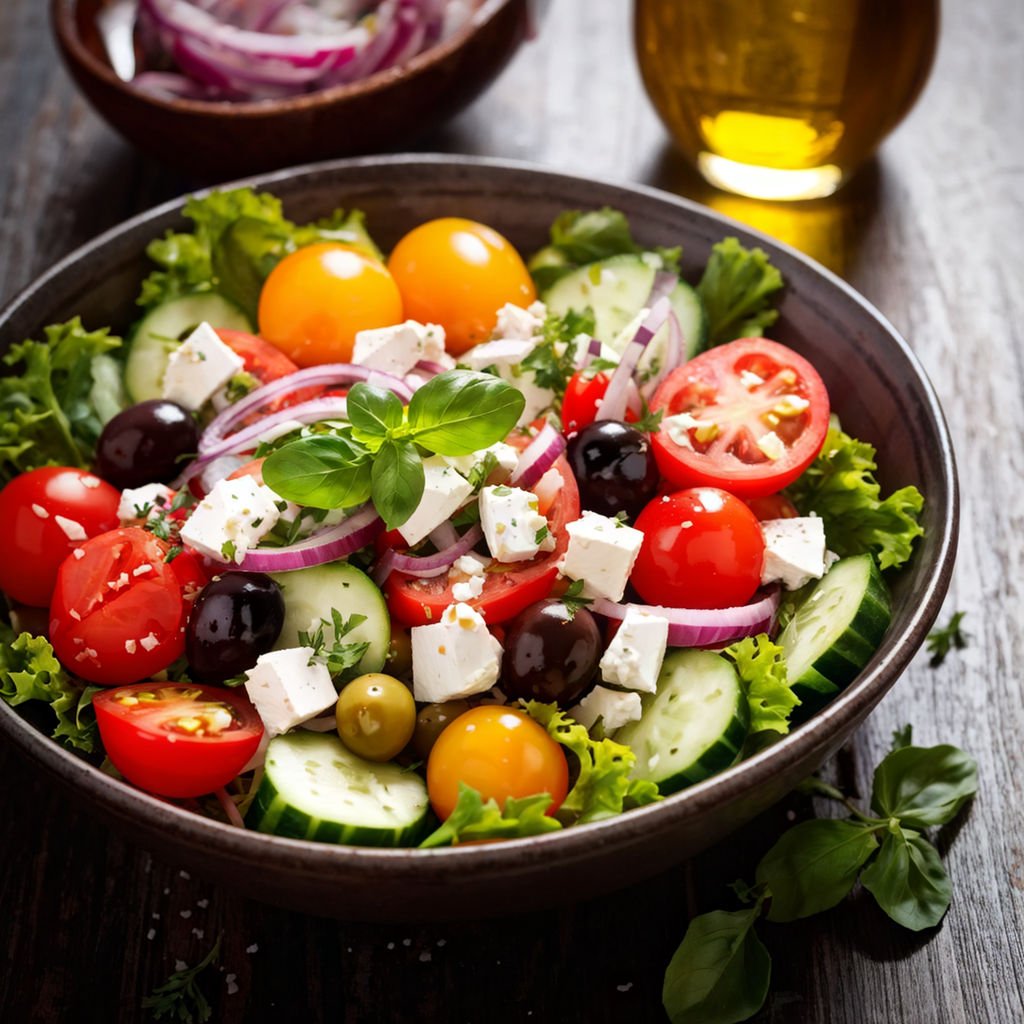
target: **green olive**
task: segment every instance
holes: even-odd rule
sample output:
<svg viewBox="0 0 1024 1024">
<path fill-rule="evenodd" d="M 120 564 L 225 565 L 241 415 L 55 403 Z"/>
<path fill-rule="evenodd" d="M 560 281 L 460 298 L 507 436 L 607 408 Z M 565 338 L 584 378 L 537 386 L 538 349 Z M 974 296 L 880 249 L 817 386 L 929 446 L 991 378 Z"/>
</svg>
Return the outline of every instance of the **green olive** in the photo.
<svg viewBox="0 0 1024 1024">
<path fill-rule="evenodd" d="M 382 762 L 392 759 L 408 744 L 416 724 L 416 712 L 415 703 L 409 689 L 400 681 L 392 676 L 370 672 L 349 682 L 340 693 L 336 707 L 336 718 L 338 734 L 345 745 L 354 753 L 369 760 Z"/>
<path fill-rule="evenodd" d="M 471 709 L 472 705 L 467 700 L 453 700 L 442 703 L 428 704 L 421 708 L 416 717 L 415 728 L 412 739 L 412 746 L 417 756 L 423 760 L 427 759 L 439 735 L 458 716 Z"/>
<path fill-rule="evenodd" d="M 401 678 L 411 677 L 412 669 L 412 651 L 410 631 L 393 624 L 389 648 L 385 667 L 395 676 Z"/>
</svg>

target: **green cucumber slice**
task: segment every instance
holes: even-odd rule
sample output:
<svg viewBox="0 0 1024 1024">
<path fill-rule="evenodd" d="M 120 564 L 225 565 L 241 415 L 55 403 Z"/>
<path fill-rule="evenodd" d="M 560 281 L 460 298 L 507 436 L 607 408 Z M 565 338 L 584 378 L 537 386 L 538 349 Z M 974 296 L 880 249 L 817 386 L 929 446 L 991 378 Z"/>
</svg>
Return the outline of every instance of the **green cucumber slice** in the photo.
<svg viewBox="0 0 1024 1024">
<path fill-rule="evenodd" d="M 784 651 L 791 686 L 803 703 L 797 710 L 803 718 L 821 707 L 832 696 L 852 681 L 868 662 L 881 642 L 891 620 L 891 599 L 878 567 L 870 554 L 862 554 L 837 561 L 811 592 L 782 632 L 778 641 Z"/>
<path fill-rule="evenodd" d="M 139 322 L 133 333 L 125 369 L 125 383 L 130 396 L 136 403 L 161 397 L 163 378 L 170 355 L 182 340 L 204 321 L 209 322 L 213 327 L 252 332 L 252 324 L 239 308 L 218 294 L 209 292 L 174 299 L 157 306 Z"/>
<path fill-rule="evenodd" d="M 641 719 L 624 726 L 615 733 L 614 740 L 629 746 L 638 759 L 632 777 L 654 781 L 662 794 L 669 794 L 724 770 L 738 759 L 749 728 L 749 707 L 741 682 L 733 666 L 724 657 L 709 651 L 683 649 L 670 651 L 665 658 L 659 678 L 656 695 L 644 695 Z"/>
<path fill-rule="evenodd" d="M 267 748 L 263 779 L 246 817 L 246 824 L 258 830 L 292 838 L 367 846 L 390 847 L 416 844 L 424 831 L 429 805 L 426 787 L 421 777 L 392 763 L 375 763 L 363 760 L 346 748 L 337 735 L 299 730 L 272 739 Z"/>
<path fill-rule="evenodd" d="M 390 618 L 382 592 L 364 572 L 346 562 L 335 562 L 309 568 L 270 574 L 282 588 L 285 605 L 284 623 L 275 649 L 287 649 L 299 645 L 299 632 L 312 632 L 323 618 L 331 622 L 331 610 L 336 608 L 345 620 L 354 614 L 366 615 L 366 620 L 345 636 L 343 642 L 368 642 L 370 646 L 357 666 L 347 673 L 351 678 L 369 672 L 377 672 L 383 668 L 390 647 Z M 324 636 L 328 645 L 333 641 L 334 627 L 325 627 Z"/>
</svg>

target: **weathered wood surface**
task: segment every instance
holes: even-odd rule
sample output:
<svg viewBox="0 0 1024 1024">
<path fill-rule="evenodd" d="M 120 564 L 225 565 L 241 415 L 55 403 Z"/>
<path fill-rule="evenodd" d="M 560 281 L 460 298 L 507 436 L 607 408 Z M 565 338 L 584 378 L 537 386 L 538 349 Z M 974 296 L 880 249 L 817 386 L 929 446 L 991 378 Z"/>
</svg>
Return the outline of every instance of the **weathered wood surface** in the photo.
<svg viewBox="0 0 1024 1024">
<path fill-rule="evenodd" d="M 794 208 L 759 204 L 711 194 L 679 165 L 643 95 L 631 53 L 627 3 L 558 0 L 541 34 L 478 105 L 419 148 L 520 158 L 592 176 L 641 181 L 684 192 L 790 241 L 844 274 L 908 336 L 940 392 L 958 446 L 964 512 L 960 556 L 947 609 L 967 609 L 971 646 L 934 670 L 922 654 L 833 768 L 864 790 L 894 727 L 910 721 L 920 743 L 955 742 L 976 754 L 981 768 L 981 796 L 945 854 L 956 892 L 951 912 L 936 933 L 917 937 L 899 931 L 865 898 L 800 925 L 765 929 L 776 962 L 772 997 L 760 1020 L 792 1023 L 1009 1022 L 1024 1019 L 1024 788 L 1021 781 L 1024 534 L 1024 289 L 1024 158 L 1020 130 L 1024 120 L 1024 31 L 1019 0 L 949 3 L 935 73 L 919 106 L 860 180 L 834 200 Z M 723 883 L 750 869 L 786 810 L 690 864 L 611 898 L 531 918 L 458 927 L 350 926 L 275 910 L 221 891 L 119 840 L 20 759 L 0 751 L 0 909 L 6 952 L 0 979 L 0 1020 L 15 1022 L 138 1021 L 140 1000 L 183 959 L 194 963 L 223 930 L 223 972 L 207 982 L 218 1021 L 660 1021 L 660 976 L 692 910 L 711 908 L 723 898 Z M 0 6 L 0 295 L 4 301 L 62 254 L 126 216 L 198 184 L 142 159 L 95 117 L 75 92 L 53 52 L 43 0 L 10 0 Z"/>
</svg>

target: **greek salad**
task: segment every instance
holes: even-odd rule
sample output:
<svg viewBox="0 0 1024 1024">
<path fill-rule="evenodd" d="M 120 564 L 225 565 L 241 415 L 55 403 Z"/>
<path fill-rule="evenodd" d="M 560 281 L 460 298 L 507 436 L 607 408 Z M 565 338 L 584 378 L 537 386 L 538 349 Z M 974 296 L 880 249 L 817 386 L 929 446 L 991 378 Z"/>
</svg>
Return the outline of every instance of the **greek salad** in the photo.
<svg viewBox="0 0 1024 1024">
<path fill-rule="evenodd" d="M 139 319 L 125 340 L 70 320 L 10 349 L 0 387 L 0 583 L 8 608 L 0 626 L 0 694 L 64 743 L 139 789 L 244 827 L 319 842 L 429 847 L 538 834 L 618 814 L 711 776 L 782 736 L 847 685 L 869 660 L 891 621 L 886 573 L 910 559 L 924 499 L 913 485 L 882 496 L 873 448 L 842 431 L 819 373 L 800 353 L 767 338 L 783 281 L 764 253 L 728 238 L 716 245 L 698 282 L 682 279 L 679 249 L 644 248 L 617 210 L 566 211 L 528 261 L 494 228 L 453 215 L 414 226 L 384 256 L 355 210 L 302 226 L 288 221 L 275 197 L 242 189 L 191 199 L 184 209 L 194 228 L 155 240 L 146 251 L 156 267 L 141 286 Z"/>
</svg>

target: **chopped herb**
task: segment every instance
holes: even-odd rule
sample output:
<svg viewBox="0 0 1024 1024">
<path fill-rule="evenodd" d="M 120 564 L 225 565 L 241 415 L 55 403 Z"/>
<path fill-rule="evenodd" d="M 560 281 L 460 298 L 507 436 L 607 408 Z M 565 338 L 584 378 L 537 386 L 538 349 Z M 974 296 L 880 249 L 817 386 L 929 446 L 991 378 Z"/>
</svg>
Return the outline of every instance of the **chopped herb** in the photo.
<svg viewBox="0 0 1024 1024">
<path fill-rule="evenodd" d="M 259 387 L 259 381 L 251 374 L 245 371 L 241 371 L 232 377 L 225 386 L 224 395 L 227 401 L 232 404 L 240 400 Z"/>
<path fill-rule="evenodd" d="M 183 546 L 176 545 L 169 548 L 164 558 L 165 563 L 172 563 L 177 557 L 183 553 Z"/>
<path fill-rule="evenodd" d="M 498 466 L 498 460 L 496 454 L 489 450 L 484 453 L 483 459 L 474 465 L 467 477 L 467 481 L 477 492 L 484 484 Z"/>
<path fill-rule="evenodd" d="M 142 1008 L 151 1010 L 155 1020 L 171 1019 L 185 1024 L 202 1023 L 211 1020 L 212 1008 L 198 984 L 198 977 L 218 960 L 222 936 L 219 936 L 208 954 L 193 967 L 185 967 L 175 972 L 160 986 L 142 1000 Z"/>
<path fill-rule="evenodd" d="M 654 433 L 658 431 L 663 415 L 663 410 L 652 411 L 649 407 L 646 399 L 641 398 L 641 413 L 639 418 L 634 422 L 629 425 L 634 429 L 642 433 Z"/>
<path fill-rule="evenodd" d="M 134 512 L 135 518 L 141 519 L 145 519 L 153 508 L 153 504 L 148 502 L 141 505 L 134 505 Z"/>
<path fill-rule="evenodd" d="M 545 525 L 537 529 L 535 536 L 535 544 L 540 545 L 546 540 L 549 535 L 549 527 Z"/>
<path fill-rule="evenodd" d="M 927 649 L 931 655 L 930 664 L 934 667 L 940 666 L 952 649 L 960 650 L 966 647 L 970 634 L 962 630 L 961 623 L 966 613 L 962 611 L 954 612 L 946 626 L 934 629 L 928 636 L 926 642 Z"/>
<path fill-rule="evenodd" d="M 263 517 L 259 517 L 251 520 L 251 525 L 255 528 L 259 527 L 263 521 Z"/>
<path fill-rule="evenodd" d="M 299 631 L 299 644 L 314 649 L 308 664 L 324 664 L 335 681 L 345 681 L 352 676 L 352 670 L 356 668 L 370 646 L 368 642 L 341 643 L 342 639 L 365 621 L 367 617 L 361 614 L 354 614 L 345 619 L 336 608 L 331 608 L 331 620 L 321 619 L 313 633 Z M 324 629 L 333 629 L 333 635 L 329 642 L 326 637 Z"/>
<path fill-rule="evenodd" d="M 221 547 L 221 553 L 226 560 L 233 561 L 237 553 L 237 549 L 236 545 L 233 541 L 229 540 L 223 543 Z"/>
<path fill-rule="evenodd" d="M 499 485 L 494 487 L 492 492 L 494 496 L 503 497 L 510 495 L 512 492 L 512 488 L 505 485 Z"/>
<path fill-rule="evenodd" d="M 580 609 L 592 604 L 592 599 L 583 597 L 582 594 L 585 584 L 583 579 L 572 581 L 560 599 L 567 609 L 570 618 L 573 618 Z"/>
</svg>

